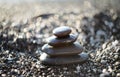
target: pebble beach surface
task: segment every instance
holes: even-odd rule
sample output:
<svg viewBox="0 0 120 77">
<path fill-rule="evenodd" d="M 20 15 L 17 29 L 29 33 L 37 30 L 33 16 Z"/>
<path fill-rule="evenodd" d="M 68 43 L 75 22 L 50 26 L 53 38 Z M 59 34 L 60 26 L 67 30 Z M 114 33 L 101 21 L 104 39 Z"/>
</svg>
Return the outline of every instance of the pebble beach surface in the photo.
<svg viewBox="0 0 120 77">
<path fill-rule="evenodd" d="M 47 14 L 41 15 L 38 17 L 33 18 L 35 19 L 18 22 L 19 23 L 8 20 L 4 20 L 0 22 L 0 76 L 3 77 L 55 77 L 120 77 L 120 25 L 120 17 L 115 13 L 117 12 L 109 11 L 103 11 L 93 15 L 92 17 L 87 16 L 83 16 L 81 19 L 81 14 L 72 12 L 67 13 L 63 13 Z M 86 63 L 82 64 L 73 64 L 58 66 L 52 66 L 42 65 L 40 59 L 41 51 L 41 47 L 47 42 L 44 40 L 52 35 L 52 30 L 62 25 L 66 25 L 73 28 L 73 33 L 78 33 L 79 35 L 77 41 L 84 47 L 84 51 L 88 53 L 90 57 L 88 61 Z"/>
</svg>

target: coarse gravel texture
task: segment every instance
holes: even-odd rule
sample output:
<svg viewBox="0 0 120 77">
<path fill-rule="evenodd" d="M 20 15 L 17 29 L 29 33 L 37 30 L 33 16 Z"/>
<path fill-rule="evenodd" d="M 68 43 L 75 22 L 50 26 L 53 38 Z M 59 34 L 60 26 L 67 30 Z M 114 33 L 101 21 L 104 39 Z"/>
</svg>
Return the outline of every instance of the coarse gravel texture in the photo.
<svg viewBox="0 0 120 77">
<path fill-rule="evenodd" d="M 0 22 L 0 76 L 3 77 L 120 77 L 120 25 L 120 18 L 117 14 L 116 12 L 112 11 L 106 10 L 93 15 L 93 17 L 85 16 L 81 16 L 81 14 L 72 12 L 66 13 L 45 14 L 35 17 L 31 20 L 26 20 L 19 22 L 15 22 L 8 20 L 4 20 Z M 75 64 L 56 66 L 52 66 L 42 65 L 39 58 L 42 52 L 41 51 L 41 47 L 46 43 L 45 38 L 49 38 L 52 34 L 52 30 L 59 26 L 69 26 L 73 28 L 72 32 L 74 33 L 78 33 L 79 35 L 77 41 L 79 41 L 84 48 L 84 51 L 88 53 L 90 57 L 89 59 L 86 63 L 82 64 Z"/>
</svg>

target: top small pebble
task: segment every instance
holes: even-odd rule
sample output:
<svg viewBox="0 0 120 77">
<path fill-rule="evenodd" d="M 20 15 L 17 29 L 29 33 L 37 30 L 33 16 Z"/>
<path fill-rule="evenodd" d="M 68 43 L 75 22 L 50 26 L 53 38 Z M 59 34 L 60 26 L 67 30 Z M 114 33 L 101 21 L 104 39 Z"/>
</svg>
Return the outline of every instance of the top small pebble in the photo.
<svg viewBox="0 0 120 77">
<path fill-rule="evenodd" d="M 63 37 L 67 36 L 71 33 L 71 29 L 69 27 L 65 26 L 60 26 L 62 27 L 59 27 L 53 30 L 53 34 L 58 37 Z"/>
</svg>

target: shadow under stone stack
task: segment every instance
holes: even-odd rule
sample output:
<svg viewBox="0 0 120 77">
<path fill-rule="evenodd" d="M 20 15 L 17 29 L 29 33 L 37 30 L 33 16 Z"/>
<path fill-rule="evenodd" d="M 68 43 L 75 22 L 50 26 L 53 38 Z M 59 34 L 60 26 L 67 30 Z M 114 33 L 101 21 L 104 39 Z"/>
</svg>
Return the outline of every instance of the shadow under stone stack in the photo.
<svg viewBox="0 0 120 77">
<path fill-rule="evenodd" d="M 88 54 L 86 53 L 81 52 L 83 51 L 83 47 L 81 46 L 79 42 L 75 42 L 77 38 L 77 36 L 73 34 L 69 34 L 71 33 L 71 29 L 69 27 L 65 26 L 60 26 L 62 27 L 59 27 L 53 30 L 53 32 L 54 36 L 51 36 L 51 37 L 47 39 L 47 44 L 45 44 L 42 48 L 43 53 L 42 54 L 40 57 L 40 59 L 43 64 L 54 65 L 70 64 L 75 63 L 82 63 L 86 61 L 87 59 L 88 61 Z"/>
</svg>

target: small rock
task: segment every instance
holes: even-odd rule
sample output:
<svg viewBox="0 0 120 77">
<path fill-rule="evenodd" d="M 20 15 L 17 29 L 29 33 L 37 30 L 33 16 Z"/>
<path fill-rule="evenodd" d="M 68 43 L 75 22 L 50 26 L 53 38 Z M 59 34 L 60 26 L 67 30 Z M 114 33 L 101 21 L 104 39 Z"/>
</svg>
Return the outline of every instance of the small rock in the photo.
<svg viewBox="0 0 120 77">
<path fill-rule="evenodd" d="M 64 37 L 70 34 L 71 33 L 71 29 L 69 27 L 65 26 L 60 26 L 62 27 L 59 27 L 53 30 L 53 34 L 58 37 Z"/>
<path fill-rule="evenodd" d="M 98 30 L 96 33 L 97 37 L 96 35 L 97 39 L 101 39 L 102 35 L 103 36 L 105 40 L 106 38 L 106 33 L 102 30 Z"/>
<path fill-rule="evenodd" d="M 115 64 L 116 66 L 120 64 L 120 62 L 115 62 Z"/>
<path fill-rule="evenodd" d="M 118 59 L 119 57 L 120 56 L 116 55 L 115 54 L 114 59 Z"/>
<path fill-rule="evenodd" d="M 108 71 L 111 72 L 113 71 L 111 67 L 112 66 L 108 66 Z"/>
<path fill-rule="evenodd" d="M 101 64 L 106 64 L 108 62 L 105 60 L 101 60 Z"/>
<path fill-rule="evenodd" d="M 103 69 L 102 71 L 103 73 L 107 72 L 107 69 Z"/>
<path fill-rule="evenodd" d="M 97 69 L 95 68 L 93 69 L 92 69 L 95 74 L 97 71 Z"/>
<path fill-rule="evenodd" d="M 64 67 L 63 70 L 65 71 L 69 68 L 66 67 Z"/>
<path fill-rule="evenodd" d="M 112 42 L 112 45 L 115 46 L 120 42 L 118 40 L 114 40 L 116 41 Z"/>
<path fill-rule="evenodd" d="M 46 44 L 42 47 L 42 51 L 46 53 L 51 56 L 61 56 L 72 55 L 76 55 L 82 52 L 83 50 L 82 46 L 77 42 L 73 43 L 75 44 L 66 45 L 59 47 L 53 47 L 47 44 Z"/>
<path fill-rule="evenodd" d="M 100 77 L 111 77 L 109 73 L 107 72 L 100 74 Z"/>
<path fill-rule="evenodd" d="M 76 68 L 77 72 L 80 72 L 80 67 L 79 64 Z"/>
<path fill-rule="evenodd" d="M 38 65 L 36 65 L 36 68 L 40 68 L 40 66 Z"/>
<path fill-rule="evenodd" d="M 69 44 L 75 42 L 77 38 L 77 36 L 75 35 L 71 35 L 73 34 L 69 35 L 68 37 L 62 38 L 58 38 L 54 36 L 51 37 L 47 39 L 47 43 L 52 46 L 64 46 L 65 44 Z"/>
<path fill-rule="evenodd" d="M 102 49 L 105 49 L 107 47 L 107 43 L 105 43 L 102 45 Z"/>
<path fill-rule="evenodd" d="M 84 53 L 81 53 L 80 55 L 66 56 L 62 57 L 64 56 L 55 57 L 51 57 L 45 53 L 43 53 L 40 57 L 40 61 L 41 59 L 42 64 L 53 65 L 61 65 L 66 64 L 79 63 L 83 63 L 87 61 L 88 59 L 88 54 Z"/>
<path fill-rule="evenodd" d="M 119 48 L 115 51 L 118 53 L 120 53 L 120 48 Z"/>
<path fill-rule="evenodd" d="M 6 74 L 1 74 L 2 77 L 6 77 Z"/>
<path fill-rule="evenodd" d="M 120 73 L 117 73 L 116 77 L 120 77 Z"/>
</svg>

